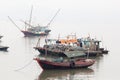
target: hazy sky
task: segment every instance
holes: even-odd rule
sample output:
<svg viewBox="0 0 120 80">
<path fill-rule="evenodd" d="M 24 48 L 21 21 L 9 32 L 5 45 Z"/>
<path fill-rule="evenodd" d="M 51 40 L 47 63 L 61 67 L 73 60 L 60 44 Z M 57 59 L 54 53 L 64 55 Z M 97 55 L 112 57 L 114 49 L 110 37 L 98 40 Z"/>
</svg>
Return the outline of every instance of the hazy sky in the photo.
<svg viewBox="0 0 120 80">
<path fill-rule="evenodd" d="M 70 22 L 82 23 L 89 24 L 89 23 L 96 24 L 100 23 L 101 24 L 119 24 L 120 20 L 120 1 L 118 0 L 0 0 L 0 20 L 6 19 L 6 18 L 8 15 L 13 17 L 17 19 L 28 19 L 29 17 L 31 6 L 32 4 L 34 8 L 33 13 L 33 19 L 37 19 L 41 18 L 41 20 L 49 19 L 53 16 L 56 11 L 60 8 L 61 10 L 59 14 L 59 18 L 57 18 L 61 21 L 66 21 L 67 23 L 68 19 Z M 44 19 L 43 18 L 44 16 Z"/>
</svg>

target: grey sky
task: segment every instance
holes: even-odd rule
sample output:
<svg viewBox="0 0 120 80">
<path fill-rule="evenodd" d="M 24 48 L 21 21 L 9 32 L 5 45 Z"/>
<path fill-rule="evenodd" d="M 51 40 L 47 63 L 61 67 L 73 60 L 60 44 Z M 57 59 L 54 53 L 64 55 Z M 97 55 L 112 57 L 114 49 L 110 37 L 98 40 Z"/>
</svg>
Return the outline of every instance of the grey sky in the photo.
<svg viewBox="0 0 120 80">
<path fill-rule="evenodd" d="M 67 21 L 79 23 L 79 22 L 85 24 L 104 24 L 119 24 L 120 20 L 120 11 L 119 7 L 120 1 L 118 0 L 0 0 L 0 15 L 1 19 L 6 19 L 6 16 L 13 16 L 18 19 L 21 18 L 27 19 L 29 17 L 31 5 L 33 5 L 34 6 L 33 17 L 34 15 L 33 19 L 37 17 L 42 19 L 43 17 L 40 16 L 44 16 L 44 18 L 50 18 L 50 16 L 54 15 L 55 11 L 57 11 L 57 9 L 61 8 L 61 11 L 59 15 L 59 20 L 63 20 L 67 22 Z"/>
</svg>

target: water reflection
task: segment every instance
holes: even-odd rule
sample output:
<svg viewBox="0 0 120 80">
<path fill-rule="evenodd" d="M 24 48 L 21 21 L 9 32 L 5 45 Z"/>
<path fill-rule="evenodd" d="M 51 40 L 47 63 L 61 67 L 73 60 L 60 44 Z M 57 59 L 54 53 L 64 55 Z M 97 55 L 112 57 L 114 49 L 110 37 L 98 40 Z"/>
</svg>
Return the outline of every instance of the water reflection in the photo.
<svg viewBox="0 0 120 80">
<path fill-rule="evenodd" d="M 38 80 L 84 80 L 82 79 L 87 80 L 90 79 L 88 80 L 92 79 L 93 75 L 94 77 L 94 71 L 92 69 L 88 68 L 86 69 L 75 69 L 61 70 L 45 70 L 39 75 Z"/>
</svg>

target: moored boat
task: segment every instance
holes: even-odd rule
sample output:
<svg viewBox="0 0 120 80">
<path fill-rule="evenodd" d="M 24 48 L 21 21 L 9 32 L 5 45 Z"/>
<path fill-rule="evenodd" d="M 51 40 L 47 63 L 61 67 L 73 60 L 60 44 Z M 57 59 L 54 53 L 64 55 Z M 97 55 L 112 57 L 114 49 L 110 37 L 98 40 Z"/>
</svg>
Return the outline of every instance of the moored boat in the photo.
<svg viewBox="0 0 120 80">
<path fill-rule="evenodd" d="M 4 36 L 0 35 L 0 39 Z"/>
<path fill-rule="evenodd" d="M 56 14 L 54 16 L 46 26 L 42 26 L 38 25 L 39 26 L 34 26 L 31 24 L 32 12 L 33 8 L 32 6 L 31 10 L 29 22 L 23 21 L 22 21 L 25 25 L 25 29 L 23 30 L 20 29 L 8 15 L 8 17 L 13 24 L 25 35 L 23 36 L 44 36 L 48 35 L 51 31 L 49 28 L 51 23 L 57 14 L 60 10 L 58 10 Z"/>
<path fill-rule="evenodd" d="M 37 26 L 35 27 L 29 28 L 26 30 L 21 30 L 22 33 L 26 36 L 44 36 L 49 34 L 49 32 L 51 32 L 50 28 L 49 30 L 47 26 L 43 27 L 44 26 Z"/>
<path fill-rule="evenodd" d="M 85 56 L 86 54 L 85 53 L 86 49 L 82 48 L 83 47 L 78 46 L 77 41 L 77 39 L 72 37 L 72 39 L 68 38 L 70 39 L 58 39 L 60 40 L 56 39 L 45 39 L 45 43 L 47 43 L 42 47 L 39 46 L 40 42 L 39 44 L 39 40 L 38 39 L 38 43 L 36 47 L 34 47 L 34 49 L 39 51 L 40 53 L 41 54 L 45 54 L 43 55 L 47 54 L 59 56 L 62 57 L 60 56 L 64 57 L 64 54 L 69 54 L 67 53 L 72 54 L 73 54 L 79 57 L 81 56 Z"/>
<path fill-rule="evenodd" d="M 78 59 L 74 58 L 76 59 L 70 59 L 68 60 L 64 59 L 66 60 L 62 59 L 57 61 L 42 59 L 38 58 L 34 58 L 34 61 L 35 59 L 42 68 L 43 69 L 69 69 L 82 68 L 88 68 L 88 67 L 93 65 L 95 62 L 94 60 L 90 59 L 80 59 L 76 58 Z"/>
<path fill-rule="evenodd" d="M 6 50 L 10 47 L 6 46 L 0 46 L 0 51 L 8 51 Z"/>
<path fill-rule="evenodd" d="M 73 53 L 78 56 L 80 56 L 80 55 L 85 57 L 85 56 L 89 55 L 89 57 L 92 57 L 101 56 L 106 53 L 108 53 L 108 50 L 103 50 L 105 49 L 100 47 L 100 43 L 101 41 L 94 39 L 89 38 L 91 37 L 83 38 L 79 38 L 77 39 L 75 35 L 70 35 L 66 38 L 68 39 L 45 39 L 45 43 L 42 48 L 40 45 L 38 44 L 40 44 L 40 40 L 38 40 L 38 43 L 36 47 L 34 47 L 34 49 L 39 51 L 41 55 L 42 54 L 45 55 L 46 53 L 51 55 L 64 56 L 63 54 L 69 53 Z M 68 37 L 71 36 L 72 36 L 72 38 Z"/>
</svg>

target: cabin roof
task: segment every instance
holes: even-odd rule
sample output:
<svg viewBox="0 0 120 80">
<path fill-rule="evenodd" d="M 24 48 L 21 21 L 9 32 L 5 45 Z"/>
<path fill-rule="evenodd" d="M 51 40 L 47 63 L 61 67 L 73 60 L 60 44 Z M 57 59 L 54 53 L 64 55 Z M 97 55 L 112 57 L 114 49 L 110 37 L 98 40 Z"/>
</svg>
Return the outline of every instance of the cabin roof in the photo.
<svg viewBox="0 0 120 80">
<path fill-rule="evenodd" d="M 67 51 L 64 53 L 68 58 L 77 57 L 81 57 L 87 55 L 83 52 L 85 51 Z"/>
</svg>

